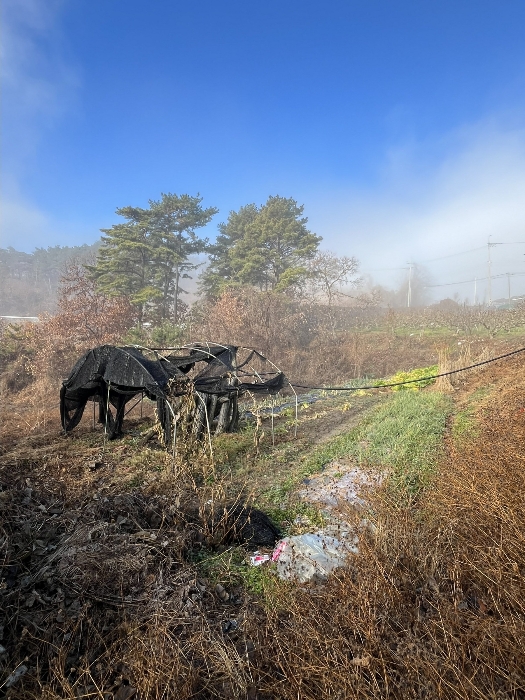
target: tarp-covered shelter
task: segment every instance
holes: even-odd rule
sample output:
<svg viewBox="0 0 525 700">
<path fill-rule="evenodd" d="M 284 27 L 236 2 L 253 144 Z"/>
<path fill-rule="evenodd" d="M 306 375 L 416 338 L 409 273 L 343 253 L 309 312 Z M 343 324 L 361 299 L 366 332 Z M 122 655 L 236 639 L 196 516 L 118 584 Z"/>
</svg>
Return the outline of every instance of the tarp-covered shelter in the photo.
<svg viewBox="0 0 525 700">
<path fill-rule="evenodd" d="M 192 395 L 195 400 L 193 430 L 198 436 L 207 422 L 210 426 L 215 420 L 215 432 L 234 431 L 238 422 L 238 397 L 246 392 L 274 394 L 281 390 L 285 382 L 285 376 L 274 367 L 264 378 L 257 372 L 249 372 L 245 369 L 255 357 L 265 361 L 261 354 L 252 349 L 242 363 L 237 362 L 238 348 L 234 346 L 195 344 L 161 354 L 159 351 L 131 346 L 120 347 L 105 345 L 89 350 L 77 362 L 61 388 L 60 397 L 61 422 L 65 432 L 71 431 L 81 420 L 86 405 L 89 400 L 99 403 L 99 422 L 103 424 L 111 440 L 120 435 L 127 402 L 140 395 L 157 402 L 157 413 L 168 442 L 175 416 L 173 405 L 178 397 Z"/>
</svg>

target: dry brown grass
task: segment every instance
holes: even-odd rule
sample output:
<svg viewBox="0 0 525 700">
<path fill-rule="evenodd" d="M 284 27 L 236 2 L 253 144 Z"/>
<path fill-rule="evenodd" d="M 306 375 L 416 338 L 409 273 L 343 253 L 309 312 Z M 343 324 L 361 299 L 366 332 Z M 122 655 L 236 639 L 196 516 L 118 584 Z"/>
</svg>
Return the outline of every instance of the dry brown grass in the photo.
<svg viewBox="0 0 525 700">
<path fill-rule="evenodd" d="M 361 552 L 350 568 L 317 592 L 297 591 L 292 608 L 266 617 L 253 632 L 263 653 L 260 660 L 269 673 L 260 686 L 273 697 L 294 698 L 525 698 L 525 541 L 524 530 L 525 456 L 523 450 L 525 428 L 523 360 L 509 364 L 508 381 L 496 378 L 498 393 L 482 419 L 482 434 L 474 443 L 465 443 L 459 451 L 451 444 L 449 456 L 433 488 L 415 509 L 398 508 L 387 498 L 376 500 L 374 506 L 379 530 L 375 538 L 361 544 Z"/>
<path fill-rule="evenodd" d="M 46 392 L 36 392 L 23 413 L 12 408 L 5 417 L 0 499 L 0 560 L 4 566 L 2 654 L 0 684 L 22 663 L 29 671 L 6 693 L 12 698 L 124 700 L 133 691 L 135 700 L 234 698 L 300 700 L 327 698 L 461 698 L 511 700 L 525 699 L 525 454 L 525 398 L 524 359 L 517 358 L 479 372 L 454 393 L 460 401 L 477 387 L 494 386 L 478 412 L 479 430 L 475 440 L 449 441 L 446 458 L 432 489 L 409 507 L 396 504 L 385 491 L 371 496 L 371 515 L 377 526 L 376 534 L 361 538 L 361 551 L 347 569 L 334 574 L 325 586 L 310 590 L 285 584 L 273 586 L 265 598 L 232 586 L 230 601 L 222 602 L 209 581 L 203 581 L 190 555 L 208 534 L 198 519 L 199 508 L 215 490 L 209 464 L 192 464 L 175 480 L 161 451 L 141 450 L 126 443 L 114 447 L 100 471 L 87 466 L 99 457 L 100 445 L 85 426 L 75 439 L 60 437 L 55 410 L 45 405 Z M 225 624 L 235 618 L 237 628 L 225 632 Z"/>
</svg>

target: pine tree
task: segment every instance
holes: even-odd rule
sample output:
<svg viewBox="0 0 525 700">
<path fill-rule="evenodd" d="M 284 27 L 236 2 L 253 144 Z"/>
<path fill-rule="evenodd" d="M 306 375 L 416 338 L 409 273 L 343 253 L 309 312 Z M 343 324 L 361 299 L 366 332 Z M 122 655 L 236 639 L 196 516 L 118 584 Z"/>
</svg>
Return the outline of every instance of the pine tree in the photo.
<svg viewBox="0 0 525 700">
<path fill-rule="evenodd" d="M 139 310 L 139 324 L 146 318 L 178 321 L 181 313 L 181 280 L 190 277 L 188 272 L 198 267 L 189 260 L 190 256 L 206 250 L 207 241 L 198 238 L 194 229 L 205 226 L 218 211 L 214 208 L 203 209 L 201 205 L 202 198 L 188 195 L 162 194 L 160 201 L 150 200 L 148 210 L 130 206 L 117 209 L 116 214 L 126 219 L 125 223 L 116 224 L 109 229 L 103 229 L 102 245 L 95 265 L 90 270 L 100 290 L 109 295 L 126 295 Z"/>
<path fill-rule="evenodd" d="M 201 205 L 202 197 L 192 197 L 188 195 L 162 194 L 159 201 L 150 201 L 150 219 L 157 253 L 156 262 L 156 286 L 162 293 L 162 319 L 170 318 L 170 308 L 173 308 L 173 319 L 176 323 L 180 319 L 182 305 L 180 297 L 185 291 L 180 285 L 181 280 L 191 278 L 189 272 L 196 269 L 198 265 L 190 261 L 190 256 L 205 252 L 209 241 L 197 237 L 195 229 L 205 226 L 219 210 L 213 207 L 203 209 Z"/>
<path fill-rule="evenodd" d="M 224 286 L 235 284 L 249 284 L 264 290 L 284 290 L 308 275 L 306 264 L 315 255 L 321 238 L 306 229 L 307 217 L 302 217 L 303 209 L 294 199 L 271 195 L 265 204 L 259 208 L 252 204 L 242 208 L 237 212 L 231 212 L 227 223 L 219 226 L 220 233 L 212 249 L 211 262 L 201 279 L 201 288 L 207 296 L 216 296 Z"/>
<path fill-rule="evenodd" d="M 200 290 L 208 298 L 218 298 L 226 286 L 231 286 L 238 282 L 235 278 L 235 272 L 230 259 L 230 253 L 236 244 L 246 236 L 246 229 L 255 219 L 259 213 L 256 204 L 249 204 L 240 208 L 238 212 L 231 211 L 227 221 L 218 225 L 219 233 L 215 243 L 209 246 L 208 251 L 210 261 L 208 266 L 200 278 Z"/>
<path fill-rule="evenodd" d="M 117 215 L 124 217 L 127 222 L 113 225 L 110 229 L 102 229 L 102 244 L 97 257 L 96 265 L 87 268 L 96 281 L 98 289 L 107 295 L 114 296 L 126 296 L 138 309 L 139 326 L 143 322 L 146 310 L 155 305 L 161 294 L 154 282 L 155 259 L 156 251 L 149 220 L 149 211 L 141 208 L 126 207 L 116 210 Z"/>
</svg>

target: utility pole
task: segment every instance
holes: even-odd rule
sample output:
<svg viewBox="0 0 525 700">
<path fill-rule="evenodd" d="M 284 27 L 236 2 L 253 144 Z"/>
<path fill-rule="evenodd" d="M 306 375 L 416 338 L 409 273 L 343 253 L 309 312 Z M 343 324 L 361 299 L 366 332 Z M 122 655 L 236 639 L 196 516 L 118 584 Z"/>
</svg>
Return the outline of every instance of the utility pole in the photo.
<svg viewBox="0 0 525 700">
<path fill-rule="evenodd" d="M 492 302 L 491 276 L 491 261 L 490 250 L 491 246 L 490 239 L 491 236 L 489 234 L 488 239 L 488 305 L 491 306 Z"/>
<path fill-rule="evenodd" d="M 474 284 L 474 306 L 478 305 L 477 304 L 477 277 L 475 277 Z"/>
<path fill-rule="evenodd" d="M 491 262 L 491 258 L 490 251 L 491 247 L 497 245 L 501 245 L 501 243 L 493 243 L 490 241 L 491 235 L 489 235 L 488 238 L 488 297 L 488 305 L 491 306 L 492 304 L 492 291 Z"/>
<path fill-rule="evenodd" d="M 412 269 L 413 265 L 412 263 L 408 263 L 408 284 L 407 303 L 407 307 L 410 308 L 411 306 L 411 302 L 412 292 L 411 285 Z"/>
<path fill-rule="evenodd" d="M 508 288 L 508 295 L 509 305 L 511 301 L 511 286 L 510 279 L 511 273 L 508 273 L 507 271 L 506 276 L 507 274 Z"/>
</svg>

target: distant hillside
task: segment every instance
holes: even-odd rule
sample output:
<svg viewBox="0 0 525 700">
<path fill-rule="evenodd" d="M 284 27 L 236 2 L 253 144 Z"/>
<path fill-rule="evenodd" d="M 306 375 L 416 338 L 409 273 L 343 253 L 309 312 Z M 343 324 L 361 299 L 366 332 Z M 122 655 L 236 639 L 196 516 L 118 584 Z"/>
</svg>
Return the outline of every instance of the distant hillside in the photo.
<svg viewBox="0 0 525 700">
<path fill-rule="evenodd" d="M 0 315 L 35 316 L 44 312 L 53 312 L 56 303 L 57 289 L 62 274 L 68 262 L 75 259 L 87 262 L 93 261 L 100 246 L 99 241 L 91 245 L 38 248 L 31 253 L 20 252 L 11 247 L 5 249 L 0 247 Z"/>
</svg>

